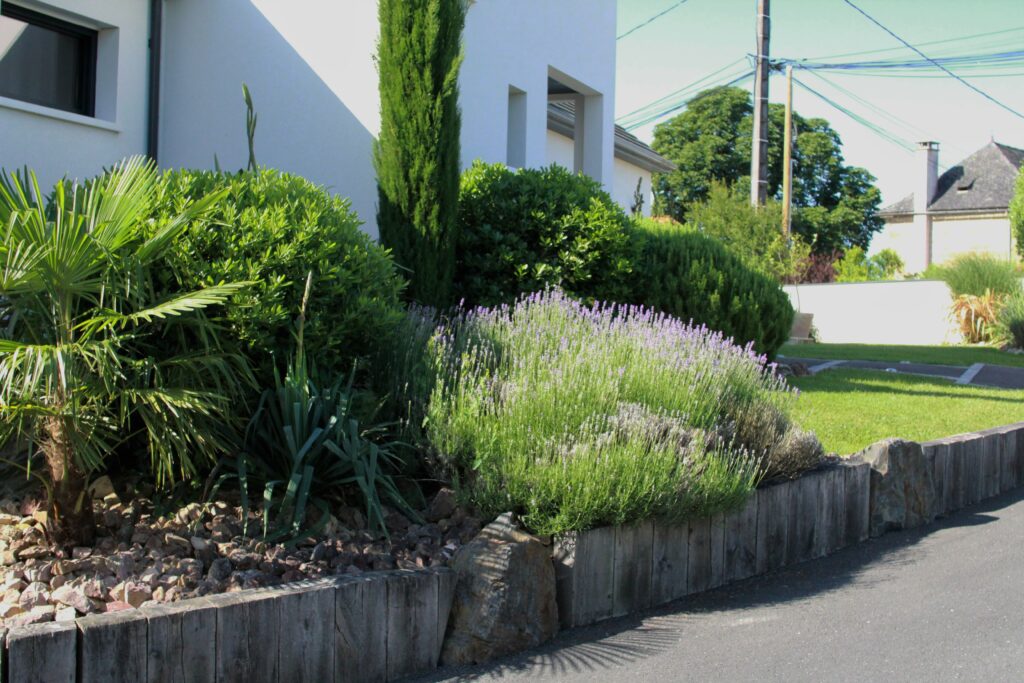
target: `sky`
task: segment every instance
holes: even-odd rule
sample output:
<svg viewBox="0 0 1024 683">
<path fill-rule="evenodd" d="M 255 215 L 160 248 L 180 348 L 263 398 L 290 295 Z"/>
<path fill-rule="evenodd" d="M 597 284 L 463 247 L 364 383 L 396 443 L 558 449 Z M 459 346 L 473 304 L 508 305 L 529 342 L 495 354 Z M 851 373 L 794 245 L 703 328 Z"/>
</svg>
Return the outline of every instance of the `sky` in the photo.
<svg viewBox="0 0 1024 683">
<path fill-rule="evenodd" d="M 846 72 L 819 73 L 796 71 L 797 78 L 840 105 L 882 127 L 905 142 L 938 141 L 940 167 L 949 167 L 993 140 L 1024 149 L 1024 120 L 992 103 L 963 84 L 937 70 L 919 71 L 918 77 L 883 77 Z M 755 52 L 756 0 L 685 0 L 683 4 L 617 42 L 616 119 L 728 66 L 716 80 L 749 70 L 745 56 Z M 857 6 L 930 57 L 1024 50 L 1024 0 L 854 0 Z M 771 57 L 814 60 L 827 56 L 829 62 L 893 58 L 920 58 L 842 0 L 771 0 Z M 864 167 L 877 177 L 885 206 L 912 192 L 919 163 L 914 153 L 894 144 L 796 85 L 793 108 L 804 117 L 825 117 L 840 134 L 846 163 Z M 961 74 L 967 81 L 1024 115 L 1024 60 L 1017 66 Z M 675 5 L 679 0 L 618 0 L 619 35 Z M 771 102 L 785 102 L 785 77 L 781 74 L 771 76 Z M 649 143 L 653 137 L 653 123 L 631 131 Z M 892 51 L 853 56 L 831 56 L 870 50 Z M 925 45 L 978 34 L 992 35 Z M 751 79 L 739 85 L 752 90 Z M 998 73 L 999 77 L 983 77 L 981 73 Z"/>
</svg>

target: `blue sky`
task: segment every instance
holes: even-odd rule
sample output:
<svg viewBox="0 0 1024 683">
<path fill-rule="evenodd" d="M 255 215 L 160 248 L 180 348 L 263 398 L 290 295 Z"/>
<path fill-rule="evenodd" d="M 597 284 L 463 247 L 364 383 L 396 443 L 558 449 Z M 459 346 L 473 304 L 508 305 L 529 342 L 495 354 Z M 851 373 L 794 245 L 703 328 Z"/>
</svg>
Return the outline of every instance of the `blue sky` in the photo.
<svg viewBox="0 0 1024 683">
<path fill-rule="evenodd" d="M 948 167 L 994 139 L 1024 149 L 1024 122 L 941 72 L 931 70 L 918 72 L 922 77 L 882 77 L 848 73 L 824 73 L 830 84 L 814 73 L 797 73 L 797 77 L 841 105 L 883 127 L 906 142 L 930 139 L 940 142 L 940 164 Z M 741 59 L 717 78 L 746 71 L 745 55 L 755 52 L 755 0 L 690 0 L 618 42 L 616 112 L 617 118 Z M 862 9 L 930 57 L 975 54 L 1024 49 L 1024 0 L 853 0 Z M 834 61 L 918 57 L 841 0 L 772 0 L 771 57 L 811 59 L 859 51 L 896 49 L 882 53 L 830 58 Z M 886 204 L 912 192 L 916 168 L 914 154 L 888 141 L 807 92 L 794 87 L 794 107 L 801 115 L 827 118 L 842 137 L 846 162 L 865 167 L 876 176 Z M 985 69 L 985 73 L 1000 73 L 999 77 L 984 77 L 964 71 L 960 75 L 995 98 L 1024 114 L 1024 65 Z M 675 4 L 678 0 L 618 0 L 619 34 Z M 771 101 L 783 102 L 785 83 L 783 75 L 772 76 Z M 653 124 L 632 131 L 647 142 L 653 137 Z M 993 34 L 965 40 L 922 45 L 982 33 Z"/>
</svg>

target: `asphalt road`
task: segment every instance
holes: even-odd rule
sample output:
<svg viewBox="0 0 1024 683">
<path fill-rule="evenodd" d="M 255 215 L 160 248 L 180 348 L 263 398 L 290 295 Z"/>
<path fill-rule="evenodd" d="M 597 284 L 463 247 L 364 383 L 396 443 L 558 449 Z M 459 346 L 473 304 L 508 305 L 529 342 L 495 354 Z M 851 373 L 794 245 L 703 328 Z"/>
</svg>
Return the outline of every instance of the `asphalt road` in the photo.
<svg viewBox="0 0 1024 683">
<path fill-rule="evenodd" d="M 1024 674 L 1024 491 L 1018 491 L 963 511 L 922 530 L 893 533 L 821 559 L 680 601 L 637 618 L 626 618 L 564 633 L 537 651 L 474 669 L 440 671 L 419 681 L 564 681 L 568 682 L 641 681 L 1022 681 Z"/>
</svg>

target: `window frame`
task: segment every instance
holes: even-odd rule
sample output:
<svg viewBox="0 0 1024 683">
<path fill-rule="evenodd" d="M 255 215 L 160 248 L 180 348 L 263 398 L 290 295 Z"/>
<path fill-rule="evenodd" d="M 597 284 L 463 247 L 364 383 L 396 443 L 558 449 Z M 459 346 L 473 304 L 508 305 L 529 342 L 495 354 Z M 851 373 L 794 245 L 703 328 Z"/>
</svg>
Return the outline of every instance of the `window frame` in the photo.
<svg viewBox="0 0 1024 683">
<path fill-rule="evenodd" d="M 82 66 L 77 76 L 81 92 L 79 104 L 81 108 L 66 109 L 10 96 L 5 97 L 54 110 L 95 118 L 97 79 L 97 65 L 99 32 L 95 29 L 80 25 L 3 0 L 0 3 L 0 17 L 5 17 L 34 26 L 79 39 L 83 47 Z"/>
</svg>

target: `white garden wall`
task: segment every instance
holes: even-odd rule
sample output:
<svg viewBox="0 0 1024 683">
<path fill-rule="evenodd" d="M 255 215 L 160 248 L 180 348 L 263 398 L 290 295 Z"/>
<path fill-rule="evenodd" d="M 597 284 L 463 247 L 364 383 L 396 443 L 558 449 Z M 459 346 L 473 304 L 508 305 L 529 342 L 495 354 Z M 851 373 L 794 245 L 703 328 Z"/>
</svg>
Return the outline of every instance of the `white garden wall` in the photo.
<svg viewBox="0 0 1024 683">
<path fill-rule="evenodd" d="M 37 172 L 41 184 L 46 188 L 65 175 L 72 178 L 88 178 L 124 157 L 146 152 L 148 39 L 149 3 L 142 0 L 51 0 L 45 3 L 32 0 L 18 0 L 17 5 L 86 27 L 98 30 L 96 116 L 90 117 L 0 97 L 0 167 L 13 171 L 27 166 Z M 0 51 L 5 50 L 4 36 L 0 36 Z"/>
<path fill-rule="evenodd" d="M 960 338 L 948 317 L 952 300 L 945 282 L 933 280 L 908 280 L 906 281 L 791 285 L 784 288 L 797 312 L 812 313 L 819 341 L 829 343 L 919 344 L 937 344 L 957 342 Z"/>
</svg>

